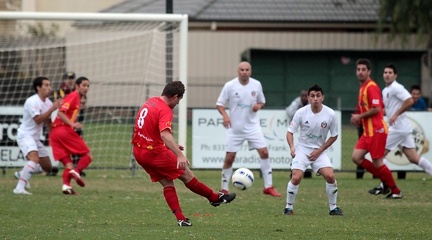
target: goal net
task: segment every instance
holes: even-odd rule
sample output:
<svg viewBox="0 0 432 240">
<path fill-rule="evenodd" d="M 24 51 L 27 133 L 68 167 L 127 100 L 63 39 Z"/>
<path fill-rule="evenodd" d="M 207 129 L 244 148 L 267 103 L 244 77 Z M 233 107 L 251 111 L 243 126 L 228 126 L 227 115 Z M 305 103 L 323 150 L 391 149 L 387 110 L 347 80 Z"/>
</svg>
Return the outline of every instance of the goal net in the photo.
<svg viewBox="0 0 432 240">
<path fill-rule="evenodd" d="M 91 81 L 83 113 L 83 137 L 92 151 L 94 158 L 90 168 L 130 168 L 132 154 L 130 145 L 135 114 L 147 98 L 160 95 L 167 81 L 180 80 L 187 86 L 186 76 L 187 16 L 175 14 L 119 14 L 97 13 L 51 13 L 1 12 L 0 17 L 0 128 L 2 132 L 0 149 L 1 155 L 0 167 L 23 166 L 25 161 L 16 144 L 16 131 L 20 123 L 23 105 L 26 99 L 33 94 L 32 80 L 38 76 L 47 76 L 50 80 L 53 91 L 59 90 L 63 82 L 64 72 L 74 72 L 76 77 L 85 76 Z M 181 145 L 186 145 L 186 121 L 187 99 L 183 99 L 175 110 L 174 133 Z M 48 145 L 46 133 L 40 139 Z"/>
</svg>

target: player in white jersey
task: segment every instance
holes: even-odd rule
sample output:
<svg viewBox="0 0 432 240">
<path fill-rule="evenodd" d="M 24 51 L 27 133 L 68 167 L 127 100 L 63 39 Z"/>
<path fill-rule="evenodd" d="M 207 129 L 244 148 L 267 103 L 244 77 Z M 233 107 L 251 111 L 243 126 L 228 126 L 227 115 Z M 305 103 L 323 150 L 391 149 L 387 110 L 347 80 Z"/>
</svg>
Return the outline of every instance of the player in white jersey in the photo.
<svg viewBox="0 0 432 240">
<path fill-rule="evenodd" d="M 263 93 L 261 82 L 250 77 L 252 72 L 251 65 L 247 62 L 241 62 L 238 66 L 238 77 L 226 83 L 223 88 L 216 102 L 217 108 L 223 118 L 223 125 L 228 129 L 226 139 L 226 154 L 222 172 L 221 192 L 228 193 L 228 187 L 233 170 L 232 166 L 234 162 L 236 154 L 240 149 L 243 142 L 248 140 L 249 150 L 257 149 L 260 157 L 260 165 L 264 181 L 264 189 L 262 193 L 277 197 L 281 196 L 274 188 L 272 184 L 272 170 L 268 152 L 267 144 L 259 124 L 259 119 L 257 113 L 265 104 L 265 97 Z M 225 109 L 225 104 L 229 103 L 229 117 Z"/>
<path fill-rule="evenodd" d="M 427 174 L 432 175 L 432 166 L 431 162 L 417 153 L 416 146 L 412 135 L 413 129 L 409 121 L 406 116 L 405 111 L 409 110 L 414 102 L 412 96 L 404 87 L 396 81 L 397 75 L 397 69 L 393 64 L 389 64 L 384 68 L 383 77 L 386 86 L 382 91 L 383 100 L 385 108 L 385 112 L 390 126 L 388 132 L 385 154 L 386 155 L 391 151 L 398 148 L 403 152 L 411 163 L 415 164 L 424 169 Z M 373 189 L 368 192 L 375 195 L 388 193 L 388 188 L 382 183 Z"/>
<path fill-rule="evenodd" d="M 17 132 L 17 143 L 24 156 L 29 160 L 17 176 L 19 176 L 18 183 L 12 193 L 17 194 L 32 195 L 24 189 L 30 178 L 32 173 L 41 171 L 41 168 L 46 171 L 51 171 L 51 162 L 47 151 L 45 147 L 40 141 L 40 137 L 42 133 L 44 122 L 49 129 L 51 125 L 50 117 L 52 112 L 60 106 L 61 100 L 56 101 L 54 105 L 48 97 L 50 95 L 51 91 L 50 81 L 45 77 L 38 77 L 33 80 L 33 86 L 36 93 L 25 101 L 24 108 L 23 118 Z"/>
<path fill-rule="evenodd" d="M 287 141 L 290 148 L 290 153 L 293 159 L 291 166 L 292 176 L 287 186 L 286 206 L 283 213 L 284 215 L 294 215 L 293 207 L 300 183 L 309 164 L 313 171 L 323 176 L 326 182 L 326 191 L 329 203 L 330 215 L 340 216 L 343 215 L 342 210 L 337 205 L 337 199 L 338 189 L 331 161 L 326 152 L 326 150 L 338 139 L 338 122 L 334 111 L 330 108 L 322 104 L 324 100 L 324 94 L 322 89 L 319 85 L 315 85 L 308 89 L 308 99 L 310 104 L 298 109 L 291 122 L 286 135 Z M 300 127 L 300 134 L 295 145 L 293 135 Z M 330 138 L 327 137 L 330 131 Z"/>
</svg>

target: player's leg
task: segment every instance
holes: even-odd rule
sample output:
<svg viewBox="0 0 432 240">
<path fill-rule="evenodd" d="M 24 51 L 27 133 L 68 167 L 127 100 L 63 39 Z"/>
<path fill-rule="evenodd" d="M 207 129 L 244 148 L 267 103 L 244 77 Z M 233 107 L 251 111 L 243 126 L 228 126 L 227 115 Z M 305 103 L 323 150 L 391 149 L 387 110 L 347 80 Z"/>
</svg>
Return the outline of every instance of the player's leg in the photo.
<svg viewBox="0 0 432 240">
<path fill-rule="evenodd" d="M 376 195 L 385 194 L 383 195 L 388 195 L 391 191 L 390 189 L 385 182 L 381 181 L 377 186 L 369 190 L 368 191 L 369 194 Z M 384 156 L 386 156 L 391 150 L 392 149 L 397 148 L 400 142 L 398 139 L 396 134 L 389 134 L 387 138 L 386 147 Z M 383 162 L 385 165 L 387 160 L 385 158 L 383 161 Z M 374 178 L 379 178 L 379 177 L 374 175 Z"/>
<path fill-rule="evenodd" d="M 221 173 L 221 192 L 227 194 L 229 190 L 229 185 L 230 183 L 233 170 L 232 166 L 235 160 L 236 154 L 240 149 L 244 140 L 244 136 L 240 135 L 236 135 L 228 131 L 226 138 L 226 153 Z"/>
<path fill-rule="evenodd" d="M 89 148 L 83 139 L 72 129 L 67 129 L 67 135 L 62 139 L 63 145 L 66 149 L 69 154 L 69 160 L 71 154 L 76 155 L 80 155 L 81 157 L 76 167 L 73 167 L 73 161 L 72 166 L 69 172 L 69 176 L 75 180 L 79 186 L 84 187 L 85 183 L 81 177 L 80 173 L 89 166 L 92 160 L 92 155 Z"/>
<path fill-rule="evenodd" d="M 389 131 L 388 135 L 386 139 L 385 152 L 384 156 L 386 156 L 390 151 L 399 147 L 399 144 L 403 146 L 407 144 L 403 142 L 405 142 L 407 138 L 412 140 L 411 146 L 415 146 L 413 141 L 412 138 L 411 134 L 407 133 L 401 133 L 393 131 Z M 381 181 L 381 183 L 376 187 L 367 191 L 371 194 L 377 195 L 380 194 L 389 194 L 391 190 L 387 185 L 385 182 Z M 384 158 L 384 165 L 386 161 Z"/>
<path fill-rule="evenodd" d="M 29 152 L 26 157 L 29 161 L 27 161 L 27 162 L 20 172 L 18 182 L 13 192 L 15 194 L 32 195 L 24 189 L 26 185 L 30 179 L 32 174 L 37 166 L 39 162 L 38 152 L 34 150 L 30 152 Z"/>
<path fill-rule="evenodd" d="M 337 182 L 335 178 L 333 168 L 331 167 L 331 163 L 329 159 L 328 158 L 323 160 L 317 159 L 317 161 L 321 161 L 313 164 L 324 166 L 319 169 L 318 172 L 322 175 L 326 182 L 326 193 L 328 198 L 329 210 L 329 214 L 332 215 L 339 216 L 343 215 L 342 211 L 337 205 L 337 201 L 338 191 Z"/>
<path fill-rule="evenodd" d="M 415 148 L 409 148 L 403 147 L 403 152 L 411 163 L 418 165 L 420 167 L 425 170 L 425 172 L 429 174 L 430 175 L 432 175 L 432 166 L 431 162 L 427 159 L 423 157 L 420 156 L 417 152 Z"/>
<path fill-rule="evenodd" d="M 287 185 L 287 189 L 286 204 L 283 214 L 288 215 L 293 215 L 294 213 L 293 208 L 294 210 L 294 205 L 297 193 L 298 193 L 299 186 L 306 170 L 310 163 L 308 162 L 310 162 L 305 154 L 297 148 L 295 157 L 292 161 L 291 168 L 291 178 Z"/>
<path fill-rule="evenodd" d="M 385 184 L 391 189 L 391 193 L 386 197 L 388 198 L 397 199 L 402 197 L 401 191 L 397 186 L 392 174 L 390 170 L 384 163 L 384 157 L 386 152 L 387 152 L 386 148 L 387 134 L 383 133 L 376 133 L 372 138 L 368 149 L 369 149 L 372 161 L 376 169 L 376 173 L 375 176 L 379 177 L 381 181 Z"/>
<path fill-rule="evenodd" d="M 215 192 L 209 187 L 205 184 L 199 181 L 188 167 L 186 167 L 183 173 L 179 178 L 185 185 L 188 189 L 195 193 L 208 199 L 211 205 L 215 207 L 216 207 L 222 204 L 229 203 L 235 199 L 236 195 L 235 193 L 231 193 Z"/>
<path fill-rule="evenodd" d="M 179 226 L 191 226 L 189 220 L 184 216 L 181 208 L 173 181 L 179 177 L 183 172 L 185 170 L 177 169 L 177 160 L 175 156 L 172 152 L 168 150 L 172 154 L 166 155 L 163 153 L 158 154 L 151 150 L 145 149 L 140 148 L 136 146 L 133 146 L 133 154 L 136 161 L 149 175 L 153 183 L 154 182 L 158 182 L 162 185 L 163 189 L 163 195 L 168 206 L 176 217 Z M 172 155 L 175 157 L 166 157 Z"/>
<path fill-rule="evenodd" d="M 188 218 L 185 217 L 183 213 L 179 202 L 177 192 L 176 194 L 176 189 L 172 180 L 168 180 L 164 178 L 158 181 L 163 187 L 163 194 L 167 204 L 176 218 L 179 226 L 192 226 L 192 225 Z"/>
<path fill-rule="evenodd" d="M 257 149 L 258 153 L 260 157 L 260 167 L 264 182 L 264 186 L 263 193 L 276 197 L 280 197 L 282 195 L 277 192 L 274 188 L 272 180 L 272 170 L 271 163 L 269 159 L 269 154 L 266 141 L 263 134 L 261 130 L 254 132 L 249 134 L 247 139 L 250 149 Z"/>
<path fill-rule="evenodd" d="M 18 182 L 13 192 L 15 194 L 25 194 L 29 195 L 32 193 L 26 192 L 25 188 L 29 181 L 33 172 L 37 169 L 39 162 L 39 148 L 44 148 L 40 141 L 36 140 L 29 136 L 22 137 L 18 137 L 17 142 L 19 147 L 28 161 L 19 173 L 19 177 Z"/>
<path fill-rule="evenodd" d="M 62 175 L 62 181 L 63 183 L 62 188 L 62 192 L 66 195 L 77 195 L 78 193 L 72 189 L 71 182 L 72 178 L 70 174 L 70 172 L 73 168 L 73 163 L 71 158 L 69 154 L 59 160 L 63 165 L 64 167 L 64 171 Z"/>
</svg>

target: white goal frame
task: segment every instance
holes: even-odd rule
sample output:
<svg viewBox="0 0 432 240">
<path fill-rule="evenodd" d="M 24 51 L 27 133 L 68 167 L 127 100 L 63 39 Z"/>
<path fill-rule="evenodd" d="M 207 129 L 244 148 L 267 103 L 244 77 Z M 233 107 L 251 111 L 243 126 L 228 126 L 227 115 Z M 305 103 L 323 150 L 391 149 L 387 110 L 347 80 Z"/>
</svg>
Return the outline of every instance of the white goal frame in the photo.
<svg viewBox="0 0 432 240">
<path fill-rule="evenodd" d="M 120 21 L 153 22 L 174 22 L 179 23 L 179 80 L 183 82 L 186 87 L 188 86 L 187 79 L 187 60 L 188 14 L 138 14 L 106 13 L 82 13 L 60 12 L 20 12 L 0 11 L 0 20 L 67 20 L 71 21 L 76 20 Z M 185 147 L 184 152 L 186 156 L 187 136 L 187 94 L 184 94 L 182 101 L 180 101 L 178 108 L 178 143 Z"/>
</svg>

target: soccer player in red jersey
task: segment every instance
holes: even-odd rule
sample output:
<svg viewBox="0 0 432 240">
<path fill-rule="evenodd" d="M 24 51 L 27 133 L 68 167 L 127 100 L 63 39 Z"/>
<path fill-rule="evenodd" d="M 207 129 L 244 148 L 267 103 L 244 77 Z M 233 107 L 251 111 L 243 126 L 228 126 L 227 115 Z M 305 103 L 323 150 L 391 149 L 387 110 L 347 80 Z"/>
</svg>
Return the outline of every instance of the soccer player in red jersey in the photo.
<svg viewBox="0 0 432 240">
<path fill-rule="evenodd" d="M 356 63 L 356 74 L 360 84 L 360 88 L 358 98 L 358 105 L 359 113 L 351 115 L 351 123 L 358 126 L 361 124 L 363 127 L 363 134 L 358 141 L 352 154 L 352 158 L 353 162 L 379 178 L 391 189 L 391 193 L 386 197 L 392 199 L 400 199 L 402 196 L 401 190 L 397 187 L 391 172 L 385 164 L 383 160 L 384 158 L 386 142 L 388 132 L 388 128 L 384 119 L 384 107 L 379 86 L 370 78 L 371 70 L 371 64 L 369 60 L 365 59 L 359 59 Z M 369 152 L 372 158 L 372 162 L 366 159 L 365 156 Z"/>
<path fill-rule="evenodd" d="M 64 194 L 77 194 L 72 188 L 70 183 L 72 178 L 76 181 L 79 186 L 84 187 L 85 184 L 80 175 L 83 170 L 88 167 L 92 160 L 92 155 L 88 146 L 75 130 L 82 128 L 81 123 L 75 121 L 80 110 L 80 99 L 86 96 L 90 85 L 89 80 L 85 77 L 80 77 L 75 82 L 75 91 L 69 94 L 63 99 L 63 103 L 59 109 L 58 114 L 52 125 L 52 130 L 50 134 L 50 143 L 52 147 L 54 158 L 64 164 L 65 168 L 62 176 L 63 182 L 62 190 Z M 80 155 L 81 157 L 76 167 L 73 167 L 73 163 L 71 158 L 71 154 Z"/>
<path fill-rule="evenodd" d="M 168 205 L 176 217 L 178 226 L 192 226 L 190 220 L 184 216 L 180 205 L 174 184 L 175 179 L 180 179 L 185 185 L 191 191 L 208 199 L 211 205 L 216 207 L 224 203 L 229 203 L 236 197 L 236 193 L 225 194 L 221 192 L 215 192 L 197 179 L 187 165 L 191 165 L 189 161 L 182 152 L 183 147 L 178 145 L 172 135 L 172 128 L 171 124 L 173 119 L 172 109 L 179 103 L 183 96 L 185 91 L 185 87 L 181 81 L 175 81 L 167 83 L 160 97 L 153 97 L 148 99 L 140 109 L 137 114 L 134 126 L 134 133 L 132 139 L 133 149 L 133 153 L 136 160 L 150 176 L 153 182 L 159 182 L 163 187 L 163 194 Z"/>
</svg>

